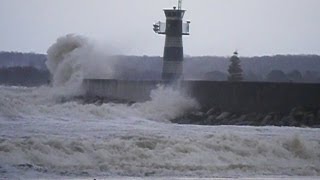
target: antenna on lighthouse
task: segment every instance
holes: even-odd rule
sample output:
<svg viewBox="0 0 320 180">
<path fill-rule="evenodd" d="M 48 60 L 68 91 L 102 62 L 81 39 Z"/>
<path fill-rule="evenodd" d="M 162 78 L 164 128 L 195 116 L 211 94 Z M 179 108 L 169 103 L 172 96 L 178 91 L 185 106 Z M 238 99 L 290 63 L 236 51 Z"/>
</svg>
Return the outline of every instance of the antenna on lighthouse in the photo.
<svg viewBox="0 0 320 180">
<path fill-rule="evenodd" d="M 182 8 L 182 0 L 179 0 L 178 3 L 178 10 L 181 10 Z"/>
</svg>

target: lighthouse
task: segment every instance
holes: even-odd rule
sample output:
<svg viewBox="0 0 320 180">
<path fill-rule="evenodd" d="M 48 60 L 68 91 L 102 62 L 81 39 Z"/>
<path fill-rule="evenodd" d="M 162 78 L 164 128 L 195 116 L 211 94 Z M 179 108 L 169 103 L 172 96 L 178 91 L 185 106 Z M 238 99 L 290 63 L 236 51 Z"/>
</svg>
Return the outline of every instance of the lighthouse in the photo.
<svg viewBox="0 0 320 180">
<path fill-rule="evenodd" d="M 189 27 L 190 21 L 183 22 L 183 18 L 186 10 L 182 10 L 182 0 L 179 0 L 178 7 L 174 7 L 171 9 L 163 9 L 166 17 L 166 22 L 164 23 L 159 21 L 153 25 L 153 29 L 155 33 L 164 35 L 166 36 L 165 43 L 163 58 L 162 80 L 167 81 L 173 81 L 178 80 L 183 78 L 183 61 L 184 57 L 183 52 L 183 38 L 182 40 L 183 35 L 189 35 Z"/>
</svg>

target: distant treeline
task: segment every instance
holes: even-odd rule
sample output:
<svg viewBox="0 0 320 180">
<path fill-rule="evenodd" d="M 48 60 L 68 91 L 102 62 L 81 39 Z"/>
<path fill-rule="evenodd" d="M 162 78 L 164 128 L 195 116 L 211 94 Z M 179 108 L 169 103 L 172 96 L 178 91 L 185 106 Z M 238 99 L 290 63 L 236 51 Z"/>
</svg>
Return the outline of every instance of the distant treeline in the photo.
<svg viewBox="0 0 320 180">
<path fill-rule="evenodd" d="M 293 82 L 305 82 L 316 83 L 320 82 L 320 56 L 314 55 L 279 55 L 275 56 L 251 57 L 240 57 L 241 62 L 241 66 L 244 72 L 244 80 L 247 81 Z M 228 80 L 228 67 L 230 64 L 229 57 L 201 56 L 203 57 L 186 57 L 184 64 L 184 77 L 188 79 L 207 80 L 224 81 Z M 117 77 L 125 79 L 161 79 L 162 63 L 162 57 L 134 56 L 119 56 L 117 65 L 116 66 Z"/>
<path fill-rule="evenodd" d="M 0 84 L 6 85 L 19 86 L 37 86 L 49 83 L 50 79 L 50 75 L 48 71 L 42 70 L 32 67 L 11 67 L 7 68 L 0 68 Z"/>
<path fill-rule="evenodd" d="M 11 52 L 0 52 L 0 67 L 10 67 L 23 66 L 27 66 L 34 67 L 38 69 L 46 69 L 45 61 L 47 60 L 46 55 L 42 54 L 29 53 Z"/>
<path fill-rule="evenodd" d="M 50 74 L 47 69 L 45 63 L 46 59 L 46 55 L 40 54 L 31 53 L 9 52 L 0 52 L 0 84 L 8 85 L 21 86 L 37 86 L 47 84 L 50 79 Z"/>
<path fill-rule="evenodd" d="M 316 55 L 277 55 L 275 56 L 249 57 L 240 57 L 245 82 L 246 81 L 259 81 L 282 82 L 303 82 L 320 83 L 320 56 Z M 43 54 L 28 53 L 10 52 L 0 52 L 0 66 L 2 72 L 9 72 L 14 73 L 9 76 L 4 77 L 3 74 L 0 74 L 1 83 L 8 81 L 14 82 L 16 80 L 22 78 L 15 78 L 13 74 L 16 72 L 16 75 L 26 73 L 28 70 L 32 75 L 22 77 L 28 79 L 28 82 L 41 82 L 46 83 L 49 76 L 47 68 L 45 64 L 47 57 Z M 162 57 L 158 56 L 154 57 L 146 56 L 115 56 L 117 62 L 114 66 L 114 78 L 133 80 L 147 80 L 160 79 L 161 77 L 162 65 Z M 198 56 L 196 57 L 186 57 L 184 64 L 184 77 L 188 79 L 226 81 L 228 76 L 229 57 L 205 56 Z M 31 68 L 19 68 L 11 69 L 8 67 L 33 67 Z M 45 74 L 43 79 L 38 76 L 40 74 Z M 89 73 L 94 74 L 95 72 Z"/>
</svg>

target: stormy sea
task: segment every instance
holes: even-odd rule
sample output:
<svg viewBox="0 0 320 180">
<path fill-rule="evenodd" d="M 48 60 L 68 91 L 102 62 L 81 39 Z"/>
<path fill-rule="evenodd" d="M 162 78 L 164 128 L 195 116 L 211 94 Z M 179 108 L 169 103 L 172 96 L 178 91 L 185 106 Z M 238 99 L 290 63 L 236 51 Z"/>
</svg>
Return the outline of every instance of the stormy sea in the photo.
<svg viewBox="0 0 320 180">
<path fill-rule="evenodd" d="M 81 87 L 81 80 L 86 76 L 90 76 L 91 69 L 103 69 L 105 74 L 112 74 L 112 65 L 104 66 L 98 64 L 100 59 L 105 59 L 105 55 L 97 53 L 84 38 L 72 35 L 68 35 L 57 40 L 55 44 L 49 48 L 47 66 L 53 76 L 53 81 L 51 85 L 39 87 L 28 87 L 0 86 L 0 179 L 71 179 L 140 178 L 144 179 L 155 178 L 169 179 L 186 178 L 301 178 L 317 179 L 320 175 L 320 134 L 318 129 L 286 127 L 213 126 L 182 125 L 170 123 L 171 119 L 177 118 L 188 112 L 196 110 L 201 106 L 191 97 L 169 87 L 160 87 L 152 91 L 150 100 L 142 103 L 85 103 L 75 97 L 84 93 Z M 86 62 L 95 62 L 91 66 Z"/>
</svg>

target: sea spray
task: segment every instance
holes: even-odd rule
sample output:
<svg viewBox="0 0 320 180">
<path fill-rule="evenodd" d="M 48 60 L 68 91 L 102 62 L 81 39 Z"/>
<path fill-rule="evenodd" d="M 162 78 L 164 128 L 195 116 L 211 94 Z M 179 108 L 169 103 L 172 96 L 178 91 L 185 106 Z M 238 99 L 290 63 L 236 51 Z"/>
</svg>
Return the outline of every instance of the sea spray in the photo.
<svg viewBox="0 0 320 180">
<path fill-rule="evenodd" d="M 86 38 L 82 36 L 70 34 L 65 36 L 58 38 L 56 42 L 48 49 L 47 54 L 47 59 L 46 64 L 49 70 L 52 75 L 52 84 L 55 89 L 55 92 L 59 92 L 59 94 L 63 94 L 67 96 L 72 95 L 79 95 L 83 93 L 81 86 L 82 82 L 84 78 L 92 77 L 97 78 L 112 78 L 114 73 L 114 64 L 116 63 L 116 59 L 107 47 L 102 50 L 102 48 L 98 48 L 96 44 Z"/>
<path fill-rule="evenodd" d="M 133 105 L 133 108 L 137 109 L 145 118 L 147 118 L 159 121 L 167 121 L 179 117 L 188 112 L 197 110 L 200 107 L 197 101 L 193 98 L 189 96 L 181 89 L 168 86 L 159 85 L 156 90 L 151 91 L 150 96 L 151 100 L 143 103 L 138 103 Z"/>
<path fill-rule="evenodd" d="M 83 76 L 82 68 L 81 66 L 83 58 L 80 57 L 91 50 L 87 40 L 84 37 L 72 35 L 68 35 L 57 39 L 57 42 L 50 47 L 47 52 L 47 59 L 46 64 L 50 72 L 53 76 L 53 82 L 52 82 L 54 86 L 60 86 L 64 85 L 68 83 L 74 83 L 74 81 L 81 81 Z"/>
<path fill-rule="evenodd" d="M 47 96 L 54 96 L 55 99 L 59 99 L 62 95 L 63 98 L 68 98 L 68 96 L 74 96 L 82 94 L 81 87 L 82 80 L 86 77 L 95 78 L 102 78 L 106 79 L 114 76 L 114 66 L 117 62 L 115 56 L 110 56 L 107 50 L 104 53 L 85 37 L 70 34 L 59 38 L 48 50 L 48 61 L 46 62 L 47 66 L 53 77 L 53 87 L 50 89 L 39 89 L 39 91 L 43 90 L 49 92 Z M 151 92 L 151 100 L 143 103 L 137 103 L 131 106 L 132 107 L 127 106 L 126 114 L 150 119 L 160 121 L 167 121 L 182 115 L 187 111 L 195 109 L 199 106 L 195 100 L 182 93 L 182 91 L 169 87 L 160 86 Z M 95 110 L 93 114 L 104 116 L 106 112 L 99 112 L 99 108 L 103 111 L 109 112 L 106 110 L 111 108 L 109 104 L 105 104 Z"/>
</svg>

